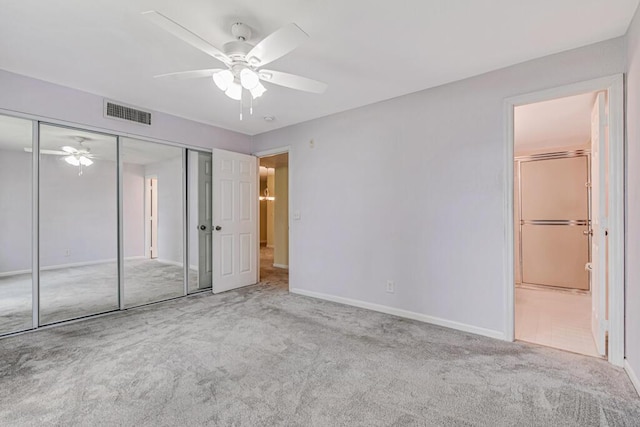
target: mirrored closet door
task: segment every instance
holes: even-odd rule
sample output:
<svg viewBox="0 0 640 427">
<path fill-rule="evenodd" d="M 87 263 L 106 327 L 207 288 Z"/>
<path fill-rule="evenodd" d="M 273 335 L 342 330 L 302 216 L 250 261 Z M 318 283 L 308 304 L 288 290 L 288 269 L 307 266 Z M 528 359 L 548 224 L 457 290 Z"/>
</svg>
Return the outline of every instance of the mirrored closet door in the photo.
<svg viewBox="0 0 640 427">
<path fill-rule="evenodd" d="M 48 324 L 118 309 L 117 220 L 117 138 L 113 136 L 66 127 L 40 124 L 39 236 L 40 281 L 40 325 Z"/>
<path fill-rule="evenodd" d="M 124 307 L 132 307 L 177 297 L 184 295 L 184 186 L 183 148 L 129 138 L 121 138 L 121 157 L 123 172 L 122 198 L 123 202 L 124 296 Z"/>
<path fill-rule="evenodd" d="M 33 328 L 32 317 L 32 186 L 33 163 L 32 142 L 32 121 L 0 115 L 0 335 Z"/>
</svg>

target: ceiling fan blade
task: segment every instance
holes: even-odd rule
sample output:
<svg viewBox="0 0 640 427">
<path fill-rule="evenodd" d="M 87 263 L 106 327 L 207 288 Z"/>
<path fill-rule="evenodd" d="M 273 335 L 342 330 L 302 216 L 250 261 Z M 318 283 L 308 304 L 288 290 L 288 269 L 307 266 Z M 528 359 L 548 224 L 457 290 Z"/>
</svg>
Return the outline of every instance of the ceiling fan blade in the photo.
<svg viewBox="0 0 640 427">
<path fill-rule="evenodd" d="M 169 18 L 156 11 L 153 10 L 141 13 L 152 22 L 161 28 L 196 48 L 204 52 L 226 64 L 231 63 L 231 59 L 219 49 L 212 45 L 207 41 Z"/>
<path fill-rule="evenodd" d="M 61 147 L 61 149 L 62 151 L 69 154 L 73 154 L 77 152 L 78 150 L 72 147 L 68 146 L 65 146 Z"/>
<path fill-rule="evenodd" d="M 154 78 L 159 78 L 173 80 L 180 80 L 200 78 L 210 78 L 214 74 L 220 71 L 223 71 L 223 69 L 205 69 L 201 70 L 194 70 L 190 71 L 176 72 L 164 74 L 154 76 Z"/>
<path fill-rule="evenodd" d="M 266 70 L 260 70 L 258 74 L 261 80 L 278 85 L 298 90 L 320 94 L 324 92 L 328 86 L 326 83 L 314 80 L 304 77 L 278 71 Z"/>
<path fill-rule="evenodd" d="M 38 152 L 40 152 L 40 154 L 54 155 L 69 155 L 69 153 L 63 151 L 53 150 L 42 149 Z M 31 147 L 24 147 L 24 151 L 30 153 L 33 151 Z"/>
<path fill-rule="evenodd" d="M 246 56 L 250 64 L 254 66 L 263 66 L 287 54 L 296 48 L 310 37 L 299 27 L 295 23 L 291 23 L 277 30 L 269 35 L 257 44 Z"/>
</svg>

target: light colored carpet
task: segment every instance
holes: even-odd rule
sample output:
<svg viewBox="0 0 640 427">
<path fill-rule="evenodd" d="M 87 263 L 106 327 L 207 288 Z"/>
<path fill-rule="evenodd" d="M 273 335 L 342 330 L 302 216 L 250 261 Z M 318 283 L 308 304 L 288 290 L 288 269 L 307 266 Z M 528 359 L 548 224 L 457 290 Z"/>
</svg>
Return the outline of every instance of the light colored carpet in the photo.
<svg viewBox="0 0 640 427">
<path fill-rule="evenodd" d="M 42 325 L 118 309 L 117 264 L 114 262 L 41 271 L 40 283 L 40 315 Z M 182 267 L 147 259 L 126 260 L 124 269 L 125 285 L 124 300 L 127 308 L 184 295 L 184 291 Z M 0 334 L 32 328 L 31 303 L 31 274 L 23 274 L 14 276 L 0 277 Z M 197 286 L 197 272 L 190 269 L 190 289 Z"/>
<path fill-rule="evenodd" d="M 625 373 L 601 360 L 523 343 L 508 343 L 352 307 L 289 294 L 285 282 L 266 276 L 267 283 L 217 295 L 202 294 L 0 340 L 0 425 L 127 426 L 196 426 L 203 425 L 270 426 L 380 426 L 384 425 L 447 426 L 637 426 L 640 419 L 640 401 Z"/>
</svg>

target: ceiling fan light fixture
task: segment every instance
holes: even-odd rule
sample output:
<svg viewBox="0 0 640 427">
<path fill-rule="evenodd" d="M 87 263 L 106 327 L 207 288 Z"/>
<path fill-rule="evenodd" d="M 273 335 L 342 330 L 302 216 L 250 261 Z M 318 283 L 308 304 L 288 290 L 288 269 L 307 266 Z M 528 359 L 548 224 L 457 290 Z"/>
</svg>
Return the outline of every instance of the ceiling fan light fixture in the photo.
<svg viewBox="0 0 640 427">
<path fill-rule="evenodd" d="M 64 157 L 64 160 L 69 164 L 73 166 L 79 166 L 81 163 L 79 159 L 72 155 Z"/>
<path fill-rule="evenodd" d="M 212 77 L 214 82 L 219 89 L 223 91 L 227 91 L 233 82 L 234 78 L 233 73 L 229 70 L 224 70 L 214 74 Z"/>
<path fill-rule="evenodd" d="M 226 95 L 230 98 L 235 100 L 240 101 L 242 97 L 242 86 L 236 82 L 234 80 L 229 86 L 225 92 Z"/>
<path fill-rule="evenodd" d="M 250 90 L 253 99 L 255 99 L 261 96 L 265 93 L 267 89 L 259 82 L 258 83 L 255 87 Z"/>
<path fill-rule="evenodd" d="M 240 73 L 240 80 L 243 87 L 248 90 L 251 90 L 256 87 L 259 83 L 259 77 L 257 73 L 248 68 L 243 68 Z"/>
<path fill-rule="evenodd" d="M 80 156 L 78 160 L 81 165 L 85 166 L 89 166 L 93 164 L 93 161 L 87 157 L 85 156 Z"/>
</svg>

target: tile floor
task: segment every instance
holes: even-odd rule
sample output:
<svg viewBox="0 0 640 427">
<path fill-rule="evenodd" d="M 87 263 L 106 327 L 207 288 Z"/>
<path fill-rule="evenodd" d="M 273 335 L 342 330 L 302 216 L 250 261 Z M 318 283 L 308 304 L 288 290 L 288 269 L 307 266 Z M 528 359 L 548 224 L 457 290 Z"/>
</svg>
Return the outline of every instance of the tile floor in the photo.
<svg viewBox="0 0 640 427">
<path fill-rule="evenodd" d="M 599 357 L 591 331 L 591 295 L 574 294 L 560 291 L 532 289 L 516 287 L 515 318 L 515 339 L 594 357 Z"/>
</svg>

